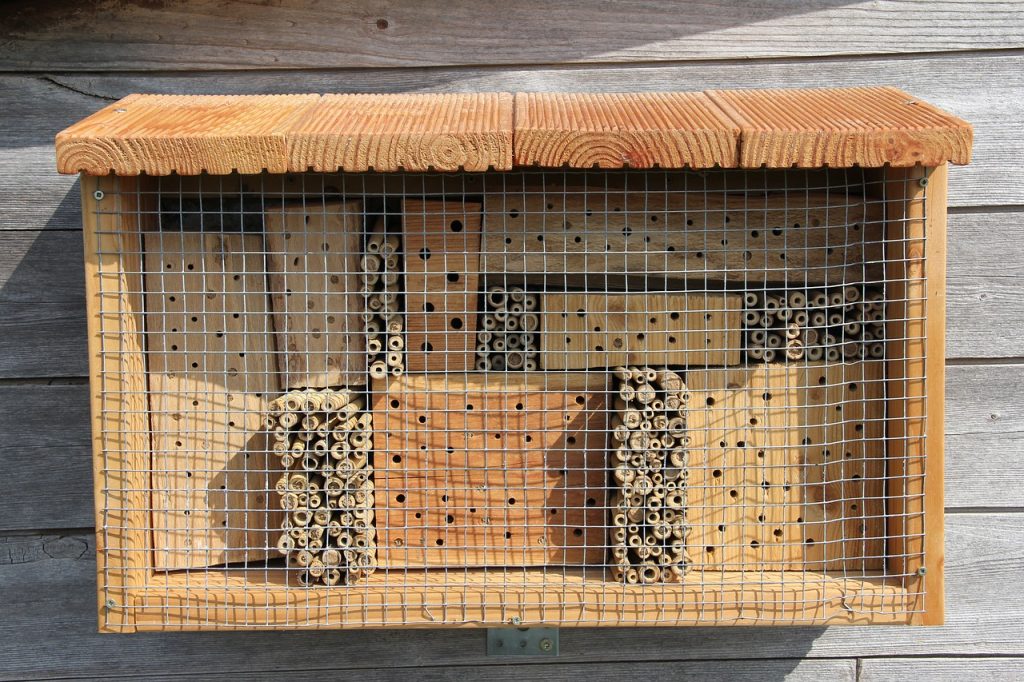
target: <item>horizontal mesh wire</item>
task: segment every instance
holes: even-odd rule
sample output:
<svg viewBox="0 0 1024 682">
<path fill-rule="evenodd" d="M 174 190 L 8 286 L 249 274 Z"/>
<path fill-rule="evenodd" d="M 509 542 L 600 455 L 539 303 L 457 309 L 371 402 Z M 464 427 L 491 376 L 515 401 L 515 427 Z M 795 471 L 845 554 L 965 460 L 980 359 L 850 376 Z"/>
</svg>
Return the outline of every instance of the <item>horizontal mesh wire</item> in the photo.
<svg viewBox="0 0 1024 682">
<path fill-rule="evenodd" d="M 109 597 L 107 612 L 147 627 L 286 627 L 482 623 L 621 624 L 864 622 L 920 611 L 922 547 L 923 412 L 893 408 L 892 398 L 923 390 L 924 288 L 907 276 L 908 207 L 887 197 L 915 194 L 870 171 L 564 172 L 172 177 L 118 183 L 95 193 L 99 366 L 101 592 Z"/>
</svg>

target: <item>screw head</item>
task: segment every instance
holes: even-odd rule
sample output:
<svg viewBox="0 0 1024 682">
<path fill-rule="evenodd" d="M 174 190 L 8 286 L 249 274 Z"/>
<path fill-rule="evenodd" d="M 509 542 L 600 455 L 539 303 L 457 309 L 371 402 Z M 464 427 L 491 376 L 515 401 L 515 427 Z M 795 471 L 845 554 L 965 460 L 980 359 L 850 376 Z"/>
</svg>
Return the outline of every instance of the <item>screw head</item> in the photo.
<svg viewBox="0 0 1024 682">
<path fill-rule="evenodd" d="M 545 639 L 540 640 L 539 645 L 540 650 L 547 652 L 552 650 L 553 646 L 552 640 L 548 638 L 543 638 Z"/>
<path fill-rule="evenodd" d="M 113 609 L 117 607 L 117 603 L 114 599 L 110 598 L 109 598 L 105 600 L 105 607 L 109 609 Z"/>
<path fill-rule="evenodd" d="M 917 573 L 917 574 L 921 576 L 925 576 L 927 572 L 927 568 L 922 566 L 918 568 Z"/>
<path fill-rule="evenodd" d="M 94 199 L 97 201 L 101 201 L 104 197 L 104 192 L 100 190 L 96 190 L 93 194 Z"/>
<path fill-rule="evenodd" d="M 919 179 L 919 185 L 922 187 L 926 187 L 928 184 L 928 179 L 927 177 L 923 177 Z"/>
<path fill-rule="evenodd" d="M 513 625 L 517 625 L 521 624 L 521 618 L 518 616 L 515 616 L 511 617 L 510 622 Z"/>
</svg>

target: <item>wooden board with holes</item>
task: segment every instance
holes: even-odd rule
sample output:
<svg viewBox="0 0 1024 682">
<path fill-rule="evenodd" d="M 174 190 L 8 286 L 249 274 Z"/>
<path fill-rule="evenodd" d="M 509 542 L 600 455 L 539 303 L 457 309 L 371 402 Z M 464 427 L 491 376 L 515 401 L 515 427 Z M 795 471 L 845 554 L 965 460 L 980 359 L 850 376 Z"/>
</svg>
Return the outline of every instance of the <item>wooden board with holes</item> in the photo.
<svg viewBox="0 0 1024 682">
<path fill-rule="evenodd" d="M 145 233 L 144 273 L 152 439 L 152 489 L 154 566 L 159 570 L 192 568 L 264 558 L 275 540 L 280 520 L 268 498 L 271 493 L 267 437 L 262 424 L 269 396 L 280 390 L 271 355 L 273 340 L 262 268 L 262 240 L 257 236 L 235 234 Z"/>
<path fill-rule="evenodd" d="M 265 218 L 269 282 L 277 342 L 276 360 L 285 388 L 322 388 L 338 386 L 366 385 L 365 335 L 361 333 L 363 303 L 358 278 L 363 213 L 361 201 L 350 201 L 267 208 Z"/>
<path fill-rule="evenodd" d="M 542 324 L 540 362 L 544 369 L 581 369 L 633 364 L 658 365 L 734 365 L 740 361 L 742 299 L 739 295 L 650 293 L 644 294 L 548 293 L 541 295 Z"/>
<path fill-rule="evenodd" d="M 884 566 L 884 364 L 880 361 L 833 364 L 779 365 L 687 372 L 686 380 L 690 395 L 688 418 L 690 433 L 688 511 L 690 556 L 699 570 L 878 570 Z"/>
<path fill-rule="evenodd" d="M 386 568 L 600 564 L 605 560 L 605 461 L 607 409 L 606 376 L 599 374 L 568 373 L 513 379 L 504 377 L 407 375 L 375 388 L 373 411 L 376 450 L 375 472 L 379 563 Z"/>
<path fill-rule="evenodd" d="M 613 273 L 678 279 L 756 282 L 791 280 L 819 284 L 881 278 L 883 203 L 839 190 L 833 191 L 754 192 L 744 195 L 713 192 L 682 175 L 665 174 L 650 192 L 639 189 L 606 191 L 601 187 L 533 185 L 512 193 L 484 195 L 483 271 L 540 275 Z"/>
<path fill-rule="evenodd" d="M 437 371 L 460 372 L 473 370 L 475 361 L 476 312 L 478 292 L 481 217 L 479 204 L 451 201 L 431 201 L 405 200 L 403 210 L 404 240 L 406 275 L 406 369 L 411 372 Z"/>
</svg>

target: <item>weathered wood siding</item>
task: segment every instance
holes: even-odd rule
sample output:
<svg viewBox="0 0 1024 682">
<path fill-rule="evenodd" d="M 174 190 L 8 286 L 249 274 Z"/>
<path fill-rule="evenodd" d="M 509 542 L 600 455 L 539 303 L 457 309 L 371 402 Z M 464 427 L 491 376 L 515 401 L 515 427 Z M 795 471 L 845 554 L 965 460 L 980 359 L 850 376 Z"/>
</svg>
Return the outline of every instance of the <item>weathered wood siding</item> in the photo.
<svg viewBox="0 0 1024 682">
<path fill-rule="evenodd" d="M 1024 272 L 1020 224 L 1024 218 L 1024 3 L 909 0 L 745 3 L 714 0 L 685 7 L 673 2 L 448 2 L 441 9 L 410 1 L 227 3 L 211 0 L 156 2 L 50 0 L 42 3 L 6 3 L 0 13 L 0 430 L 0 678 L 106 678 L 150 674 L 221 679 L 280 679 L 281 671 L 348 671 L 366 680 L 429 676 L 436 679 L 681 678 L 908 679 L 1014 678 L 1024 670 L 1024 602 L 1013 592 L 1024 580 Z M 947 623 L 939 628 L 876 628 L 564 630 L 558 660 L 518 667 L 487 657 L 479 630 L 109 636 L 95 635 L 95 602 L 80 208 L 76 180 L 54 173 L 53 135 L 63 127 L 130 92 L 235 93 L 532 90 L 652 90 L 826 85 L 896 85 L 975 124 L 974 164 L 950 172 L 947 453 Z"/>
</svg>

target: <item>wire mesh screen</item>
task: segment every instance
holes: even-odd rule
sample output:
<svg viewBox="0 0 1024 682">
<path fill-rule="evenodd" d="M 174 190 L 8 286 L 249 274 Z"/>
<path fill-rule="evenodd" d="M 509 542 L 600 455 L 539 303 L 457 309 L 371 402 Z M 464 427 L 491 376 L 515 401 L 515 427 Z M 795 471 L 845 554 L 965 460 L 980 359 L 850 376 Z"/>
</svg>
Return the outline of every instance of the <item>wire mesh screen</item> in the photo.
<svg viewBox="0 0 1024 682">
<path fill-rule="evenodd" d="M 909 210 L 879 173 L 852 171 L 551 172 L 154 178 L 94 194 L 101 348 L 99 397 L 101 590 L 126 589 L 107 606 L 151 627 L 285 627 L 475 623 L 574 624 L 792 623 L 900 617 L 920 608 L 921 494 L 924 413 L 905 408 L 908 391 L 921 396 L 925 288 L 907 266 Z"/>
</svg>

